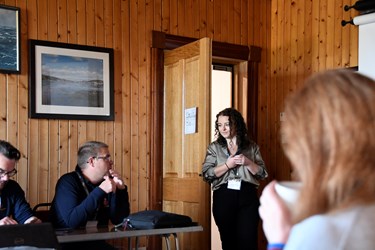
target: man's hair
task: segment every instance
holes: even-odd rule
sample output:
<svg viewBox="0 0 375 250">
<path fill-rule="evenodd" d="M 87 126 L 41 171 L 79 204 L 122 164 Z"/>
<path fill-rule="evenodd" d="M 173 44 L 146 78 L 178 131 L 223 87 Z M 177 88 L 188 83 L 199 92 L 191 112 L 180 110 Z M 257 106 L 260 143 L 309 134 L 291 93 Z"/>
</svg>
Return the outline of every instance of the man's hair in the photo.
<svg viewBox="0 0 375 250">
<path fill-rule="evenodd" d="M 85 168 L 87 162 L 90 157 L 97 156 L 98 153 L 101 148 L 108 148 L 108 145 L 102 142 L 94 141 L 89 141 L 85 143 L 79 148 L 77 156 L 77 163 L 80 168 Z"/>
<path fill-rule="evenodd" d="M 354 205 L 362 204 L 368 202 L 375 202 L 375 147 L 375 81 L 358 73 L 347 70 L 332 70 L 314 75 L 307 80 L 305 85 L 287 100 L 285 110 L 286 120 L 282 125 L 281 132 L 284 138 L 283 149 L 290 160 L 298 178 L 302 181 L 303 185 L 299 201 L 297 205 L 295 223 L 315 214 L 323 214 Z"/>
<path fill-rule="evenodd" d="M 21 155 L 19 150 L 12 145 L 8 142 L 3 140 L 0 140 L 0 153 L 9 159 L 18 161 L 19 160 Z"/>
</svg>

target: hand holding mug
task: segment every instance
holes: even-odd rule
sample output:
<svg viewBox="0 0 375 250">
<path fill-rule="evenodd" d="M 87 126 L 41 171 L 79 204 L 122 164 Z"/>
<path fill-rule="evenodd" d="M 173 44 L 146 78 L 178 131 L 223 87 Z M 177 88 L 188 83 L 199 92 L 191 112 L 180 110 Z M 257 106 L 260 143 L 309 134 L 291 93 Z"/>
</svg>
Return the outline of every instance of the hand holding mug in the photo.
<svg viewBox="0 0 375 250">
<path fill-rule="evenodd" d="M 266 236 L 269 242 L 286 243 L 292 226 L 291 214 L 288 208 L 283 201 L 277 194 L 275 189 L 276 181 L 271 181 L 264 189 L 260 198 L 260 202 L 259 213 L 263 221 L 263 229 Z"/>
</svg>

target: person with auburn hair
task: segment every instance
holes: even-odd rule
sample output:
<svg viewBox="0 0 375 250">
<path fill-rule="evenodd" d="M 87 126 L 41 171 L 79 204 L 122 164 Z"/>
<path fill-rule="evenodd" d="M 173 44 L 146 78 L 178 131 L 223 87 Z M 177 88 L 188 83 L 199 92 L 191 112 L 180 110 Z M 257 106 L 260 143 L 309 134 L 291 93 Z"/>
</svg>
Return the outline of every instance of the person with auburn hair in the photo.
<svg viewBox="0 0 375 250">
<path fill-rule="evenodd" d="M 269 244 L 267 249 L 375 249 L 375 111 L 375 81 L 353 71 L 345 70 L 333 70 L 314 75 L 307 80 L 305 85 L 287 100 L 285 109 L 286 119 L 281 129 L 284 137 L 282 146 L 292 165 L 293 170 L 302 184 L 299 197 L 292 212 L 289 211 L 275 191 L 275 181 L 271 182 L 264 190 L 260 199 L 261 205 L 259 209 L 260 215 L 263 221 L 263 228 Z"/>
<path fill-rule="evenodd" d="M 215 136 L 218 138 L 208 146 L 206 155 L 202 170 L 202 175 L 204 180 L 212 185 L 213 195 L 213 215 L 219 230 L 223 250 L 257 249 L 258 238 L 257 237 L 259 218 L 258 210 L 259 202 L 257 191 L 259 184 L 258 180 L 266 178 L 268 176 L 260 151 L 259 146 L 248 137 L 248 131 L 241 113 L 231 107 L 223 110 L 216 115 L 215 130 Z"/>
</svg>

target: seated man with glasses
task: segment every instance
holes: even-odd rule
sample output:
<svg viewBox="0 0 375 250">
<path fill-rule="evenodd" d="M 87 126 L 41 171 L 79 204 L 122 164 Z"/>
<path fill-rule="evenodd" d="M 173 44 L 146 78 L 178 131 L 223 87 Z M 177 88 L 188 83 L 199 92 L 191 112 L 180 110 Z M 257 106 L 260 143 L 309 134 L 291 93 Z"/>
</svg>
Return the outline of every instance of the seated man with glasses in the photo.
<svg viewBox="0 0 375 250">
<path fill-rule="evenodd" d="M 20 153 L 18 149 L 17 149 L 8 142 L 0 140 L 0 225 L 20 224 L 37 223 L 42 223 L 37 217 L 33 216 L 33 213 L 28 202 L 26 201 L 24 192 L 18 183 L 10 178 L 14 176 L 17 172 L 16 168 L 15 170 L 16 163 L 20 158 Z"/>
<path fill-rule="evenodd" d="M 119 174 L 113 169 L 113 165 L 107 144 L 95 141 L 85 142 L 79 149 L 77 157 L 77 167 L 74 171 L 61 176 L 56 185 L 55 194 L 50 211 L 52 224 L 57 228 L 69 228 L 73 229 L 86 227 L 92 224 L 96 226 L 108 226 L 109 220 L 114 224 L 118 224 L 122 222 L 124 218 L 128 216 L 130 211 L 129 200 L 127 188 Z M 98 249 L 108 249 L 95 242 L 92 247 L 87 244 L 80 246 Z M 73 247 L 81 247 L 76 245 Z"/>
</svg>

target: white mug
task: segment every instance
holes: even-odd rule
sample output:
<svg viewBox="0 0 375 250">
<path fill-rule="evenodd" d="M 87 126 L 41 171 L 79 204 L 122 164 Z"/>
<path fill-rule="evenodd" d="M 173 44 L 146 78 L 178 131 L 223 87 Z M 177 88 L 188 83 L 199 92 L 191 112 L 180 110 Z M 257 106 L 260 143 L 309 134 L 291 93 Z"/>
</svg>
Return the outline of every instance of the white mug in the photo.
<svg viewBox="0 0 375 250">
<path fill-rule="evenodd" d="M 301 183 L 300 182 L 288 181 L 280 181 L 282 182 L 278 182 L 275 184 L 275 188 L 276 192 L 279 196 L 285 203 L 290 210 L 292 210 L 293 206 L 298 198 L 301 185 Z"/>
</svg>

